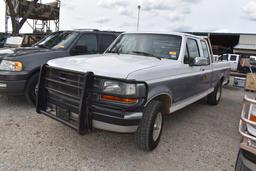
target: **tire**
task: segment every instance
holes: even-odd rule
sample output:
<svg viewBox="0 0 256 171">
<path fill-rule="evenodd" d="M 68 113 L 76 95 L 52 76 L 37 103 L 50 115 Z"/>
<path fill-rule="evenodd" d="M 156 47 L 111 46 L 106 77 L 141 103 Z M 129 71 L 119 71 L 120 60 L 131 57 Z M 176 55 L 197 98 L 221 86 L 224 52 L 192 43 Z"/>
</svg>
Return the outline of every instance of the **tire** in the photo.
<svg viewBox="0 0 256 171">
<path fill-rule="evenodd" d="M 30 104 L 35 105 L 36 103 L 36 87 L 38 82 L 39 74 L 40 73 L 35 73 L 37 74 L 31 75 L 33 76 L 29 78 L 31 79 L 29 79 L 25 89 L 25 96 L 27 100 Z"/>
<path fill-rule="evenodd" d="M 235 171 L 252 171 L 246 167 L 243 162 L 242 159 L 241 154 L 242 156 L 241 151 L 240 149 L 237 157 L 235 168 Z"/>
<path fill-rule="evenodd" d="M 216 86 L 217 87 L 215 87 L 213 92 L 207 96 L 207 103 L 210 105 L 217 105 L 219 102 L 221 98 L 222 92 L 222 83 L 220 82 L 218 82 Z"/>
<path fill-rule="evenodd" d="M 159 101 L 153 100 L 147 105 L 143 113 L 143 116 L 141 121 L 137 130 L 136 136 L 136 140 L 138 148 L 144 151 L 150 151 L 154 150 L 157 146 L 160 140 L 161 135 L 163 127 L 163 122 L 164 122 L 163 118 L 163 114 L 161 111 L 161 104 Z M 154 129 L 155 126 L 155 131 Z"/>
</svg>

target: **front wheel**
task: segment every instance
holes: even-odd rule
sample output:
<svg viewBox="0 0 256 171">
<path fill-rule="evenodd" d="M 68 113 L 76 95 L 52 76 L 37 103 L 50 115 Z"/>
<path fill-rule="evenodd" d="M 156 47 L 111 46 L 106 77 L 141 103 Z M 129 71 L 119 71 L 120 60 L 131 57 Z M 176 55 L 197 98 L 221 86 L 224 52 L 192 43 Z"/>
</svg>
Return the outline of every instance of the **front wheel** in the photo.
<svg viewBox="0 0 256 171">
<path fill-rule="evenodd" d="M 161 104 L 159 101 L 153 100 L 147 105 L 143 113 L 143 116 L 138 128 L 136 137 L 137 139 L 137 146 L 141 149 L 145 151 L 150 151 L 154 150 L 157 146 L 160 140 L 161 135 L 163 127 L 163 114 L 161 111 Z"/>
<path fill-rule="evenodd" d="M 27 100 L 30 104 L 35 105 L 36 103 L 36 91 L 38 80 L 39 74 L 37 73 L 38 74 L 34 74 L 28 81 L 25 91 L 25 96 Z"/>
<path fill-rule="evenodd" d="M 210 105 L 217 105 L 219 102 L 221 98 L 222 92 L 222 83 L 220 82 L 218 82 L 216 86 L 217 87 L 215 87 L 213 92 L 207 96 L 207 103 Z"/>
</svg>

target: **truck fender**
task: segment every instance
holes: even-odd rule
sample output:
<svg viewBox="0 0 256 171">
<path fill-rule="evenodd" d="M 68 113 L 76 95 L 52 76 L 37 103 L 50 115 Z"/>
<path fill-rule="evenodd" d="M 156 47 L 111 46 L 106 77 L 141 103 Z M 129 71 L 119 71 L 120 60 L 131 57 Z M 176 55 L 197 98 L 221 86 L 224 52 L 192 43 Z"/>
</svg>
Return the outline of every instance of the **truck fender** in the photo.
<svg viewBox="0 0 256 171">
<path fill-rule="evenodd" d="M 169 114 L 169 110 L 173 100 L 172 99 L 172 94 L 168 88 L 164 86 L 160 86 L 162 87 L 155 87 L 154 89 L 150 90 L 149 91 L 147 101 L 145 105 L 146 107 L 147 105 L 147 104 L 153 100 L 157 99 L 162 103 L 163 107 L 163 111 L 165 114 Z"/>
</svg>

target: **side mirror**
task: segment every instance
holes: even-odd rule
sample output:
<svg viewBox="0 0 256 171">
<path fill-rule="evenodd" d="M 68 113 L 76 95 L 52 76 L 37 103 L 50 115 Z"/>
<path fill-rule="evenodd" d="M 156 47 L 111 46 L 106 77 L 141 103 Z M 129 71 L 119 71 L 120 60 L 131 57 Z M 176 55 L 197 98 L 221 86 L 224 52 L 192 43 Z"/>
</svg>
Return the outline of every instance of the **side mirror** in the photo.
<svg viewBox="0 0 256 171">
<path fill-rule="evenodd" d="M 202 66 L 209 65 L 209 59 L 207 59 L 203 57 L 198 57 L 194 58 L 190 58 L 189 61 L 189 65 L 192 66 Z"/>
</svg>

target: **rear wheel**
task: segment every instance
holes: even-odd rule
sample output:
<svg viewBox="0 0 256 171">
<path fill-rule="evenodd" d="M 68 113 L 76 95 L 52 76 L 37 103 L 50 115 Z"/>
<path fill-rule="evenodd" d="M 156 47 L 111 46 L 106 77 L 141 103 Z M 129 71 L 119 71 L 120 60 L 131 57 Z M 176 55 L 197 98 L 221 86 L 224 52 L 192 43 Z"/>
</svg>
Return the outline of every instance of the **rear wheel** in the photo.
<svg viewBox="0 0 256 171">
<path fill-rule="evenodd" d="M 37 73 L 33 75 L 29 80 L 26 87 L 25 92 L 25 96 L 27 100 L 30 104 L 35 105 L 36 103 L 36 89 L 38 81 L 39 73 Z"/>
<path fill-rule="evenodd" d="M 147 105 L 143 113 L 143 116 L 140 124 L 138 128 L 136 137 L 137 139 L 137 144 L 139 148 L 145 151 L 150 151 L 154 150 L 157 146 L 160 140 L 161 135 L 163 127 L 163 115 L 161 111 L 161 104 L 159 101 L 153 100 Z"/>
<path fill-rule="evenodd" d="M 207 103 L 210 105 L 217 105 L 219 102 L 221 98 L 222 92 L 222 84 L 223 83 L 219 82 L 218 83 L 214 89 L 214 91 L 210 94 L 207 96 Z"/>
<path fill-rule="evenodd" d="M 241 151 L 240 149 L 239 151 L 236 163 L 235 170 L 236 171 L 251 171 L 251 170 L 247 168 L 244 164 L 242 160 L 242 156 Z"/>
</svg>

